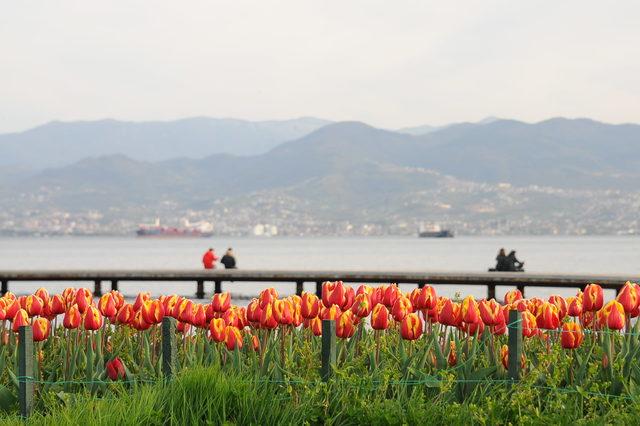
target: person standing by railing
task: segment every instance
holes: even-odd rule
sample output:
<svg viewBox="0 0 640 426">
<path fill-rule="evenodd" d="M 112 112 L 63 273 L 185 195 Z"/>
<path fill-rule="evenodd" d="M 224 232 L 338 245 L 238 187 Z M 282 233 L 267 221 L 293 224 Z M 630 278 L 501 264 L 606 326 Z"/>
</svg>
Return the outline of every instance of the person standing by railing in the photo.
<svg viewBox="0 0 640 426">
<path fill-rule="evenodd" d="M 203 255 L 202 262 L 205 269 L 215 269 L 215 263 L 218 259 L 218 258 L 215 253 L 213 248 L 209 248 L 207 252 Z"/>
</svg>

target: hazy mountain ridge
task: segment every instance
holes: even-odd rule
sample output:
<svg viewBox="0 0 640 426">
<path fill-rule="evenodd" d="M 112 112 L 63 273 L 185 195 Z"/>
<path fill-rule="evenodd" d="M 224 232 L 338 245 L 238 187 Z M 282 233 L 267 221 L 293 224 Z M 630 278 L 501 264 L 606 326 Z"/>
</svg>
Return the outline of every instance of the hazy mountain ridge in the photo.
<svg viewBox="0 0 640 426">
<path fill-rule="evenodd" d="M 253 122 L 244 120 L 195 117 L 172 121 L 129 122 L 110 119 L 95 121 L 63 122 L 55 121 L 23 132 L 0 135 L 0 166 L 19 165 L 35 169 L 67 165 L 88 157 L 122 154 L 137 160 L 160 161 L 179 157 L 200 158 L 217 153 L 229 153 L 239 155 L 254 155 L 266 152 L 281 143 L 301 137 L 331 122 L 309 117 L 288 120 Z"/>
<path fill-rule="evenodd" d="M 111 212 L 111 216 L 128 215 L 133 223 L 151 217 L 198 210 L 202 216 L 215 215 L 217 221 L 224 222 L 232 210 L 236 221 L 281 220 L 280 226 L 296 226 L 304 222 L 308 232 L 327 232 L 326 228 L 314 228 L 316 221 L 374 223 L 389 227 L 405 222 L 400 232 L 408 232 L 407 224 L 426 219 L 455 224 L 469 233 L 479 232 L 474 224 L 491 227 L 503 220 L 511 220 L 508 229 L 517 229 L 513 223 L 531 227 L 529 232 L 581 232 L 597 223 L 610 232 L 635 228 L 637 220 L 624 212 L 640 201 L 637 188 L 640 183 L 640 125 L 610 125 L 589 120 L 552 119 L 533 124 L 510 120 L 498 120 L 480 124 L 460 123 L 423 135 L 413 135 L 375 128 L 361 122 L 343 122 L 326 125 L 298 139 L 282 143 L 265 153 L 251 156 L 216 154 L 199 159 L 177 158 L 157 162 L 137 160 L 121 155 L 88 158 L 65 167 L 50 168 L 35 175 L 0 186 L 3 207 L 9 211 L 47 211 L 52 208 L 62 212 L 88 211 Z"/>
</svg>

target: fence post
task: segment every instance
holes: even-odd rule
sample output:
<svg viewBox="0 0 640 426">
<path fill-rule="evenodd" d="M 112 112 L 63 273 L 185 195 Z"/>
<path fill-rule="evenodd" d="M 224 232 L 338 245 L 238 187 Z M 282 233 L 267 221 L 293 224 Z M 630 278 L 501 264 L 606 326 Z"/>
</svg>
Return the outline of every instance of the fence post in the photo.
<svg viewBox="0 0 640 426">
<path fill-rule="evenodd" d="M 0 293 L 1 295 L 5 295 L 8 291 L 8 281 L 6 280 L 2 280 L 1 284 L 1 288 Z"/>
<path fill-rule="evenodd" d="M 322 297 L 322 281 L 317 281 L 316 284 L 316 293 L 317 297 L 321 299 Z"/>
<path fill-rule="evenodd" d="M 517 288 L 521 293 L 524 299 L 525 295 L 525 286 L 523 285 L 517 285 Z"/>
<path fill-rule="evenodd" d="M 424 282 L 419 282 L 418 284 L 418 288 L 421 289 L 425 287 L 426 283 Z"/>
<path fill-rule="evenodd" d="M 301 296 L 303 296 L 302 295 L 304 288 L 304 282 L 302 281 L 297 281 L 296 284 L 296 295 Z"/>
<path fill-rule="evenodd" d="M 218 294 L 222 293 L 222 281 L 218 280 L 217 279 L 214 283 L 214 293 Z"/>
<path fill-rule="evenodd" d="M 204 282 L 203 280 L 199 280 L 197 281 L 196 298 L 199 299 L 203 299 L 205 294 L 204 289 Z"/>
<path fill-rule="evenodd" d="M 334 320 L 322 320 L 322 364 L 321 375 L 324 382 L 328 381 L 332 374 L 332 365 L 336 363 L 336 345 L 335 322 Z"/>
<path fill-rule="evenodd" d="M 162 323 L 162 336 L 163 374 L 166 379 L 170 379 L 174 374 L 176 369 L 177 361 L 176 329 L 176 320 L 171 317 L 164 317 Z"/>
<path fill-rule="evenodd" d="M 488 284 L 487 289 L 487 300 L 495 299 L 496 292 L 496 288 L 495 284 Z"/>
<path fill-rule="evenodd" d="M 118 291 L 118 281 L 116 280 L 112 280 L 111 283 L 111 290 L 114 291 Z"/>
<path fill-rule="evenodd" d="M 33 405 L 34 386 L 33 382 L 34 378 L 33 363 L 34 359 L 33 342 L 33 332 L 31 326 L 21 326 L 19 329 L 18 364 L 19 396 L 20 413 L 23 418 L 27 418 L 31 413 Z"/>
<path fill-rule="evenodd" d="M 101 280 L 95 280 L 94 285 L 94 296 L 98 297 L 102 296 Z"/>
<path fill-rule="evenodd" d="M 509 331 L 508 336 L 508 348 L 509 352 L 508 361 L 508 374 L 509 378 L 515 381 L 519 380 L 520 376 L 520 363 L 521 359 L 523 342 L 522 323 L 522 315 L 520 311 L 516 310 L 509 310 L 509 322 L 508 327 Z"/>
</svg>

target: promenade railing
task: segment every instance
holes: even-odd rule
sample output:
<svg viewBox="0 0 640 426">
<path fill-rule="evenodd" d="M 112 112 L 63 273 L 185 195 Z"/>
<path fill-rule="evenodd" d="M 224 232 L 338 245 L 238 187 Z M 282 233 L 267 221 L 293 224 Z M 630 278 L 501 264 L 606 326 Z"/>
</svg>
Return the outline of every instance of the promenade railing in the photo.
<svg viewBox="0 0 640 426">
<path fill-rule="evenodd" d="M 19 283 L 32 282 L 57 282 L 94 283 L 94 296 L 99 296 L 103 293 L 102 283 L 110 283 L 112 290 L 120 290 L 120 283 L 156 282 L 196 283 L 195 297 L 201 299 L 205 297 L 205 283 L 213 283 L 213 293 L 223 292 L 223 283 L 266 283 L 293 283 L 296 294 L 300 295 L 303 291 L 305 283 L 315 283 L 316 293 L 321 296 L 322 282 L 340 280 L 346 283 L 391 283 L 416 285 L 420 287 L 426 285 L 457 285 L 486 287 L 488 299 L 496 297 L 496 286 L 504 286 L 517 287 L 524 295 L 526 287 L 583 288 L 588 284 L 594 282 L 606 289 L 615 289 L 617 293 L 627 280 L 636 280 L 637 277 L 618 275 L 587 275 L 541 274 L 497 272 L 428 272 L 368 271 L 318 271 L 296 270 L 46 270 L 38 271 L 16 270 L 0 270 L 0 293 L 4 294 Z"/>
</svg>

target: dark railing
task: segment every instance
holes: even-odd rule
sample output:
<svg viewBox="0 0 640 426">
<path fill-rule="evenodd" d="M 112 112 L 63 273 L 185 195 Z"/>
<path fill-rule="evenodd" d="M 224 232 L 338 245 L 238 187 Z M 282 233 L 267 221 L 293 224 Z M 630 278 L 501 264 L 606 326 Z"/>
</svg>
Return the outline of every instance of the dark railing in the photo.
<svg viewBox="0 0 640 426">
<path fill-rule="evenodd" d="M 316 293 L 320 295 L 322 282 L 341 280 L 347 283 L 387 283 L 425 285 L 448 285 L 487 286 L 487 298 L 496 298 L 496 286 L 514 286 L 524 293 L 526 287 L 584 288 L 588 284 L 594 282 L 600 284 L 603 288 L 619 290 L 627 280 L 635 280 L 629 276 L 538 274 L 494 272 L 468 273 L 444 272 L 385 272 L 363 271 L 292 271 L 276 270 L 272 271 L 256 270 L 64 270 L 36 271 L 0 270 L 1 294 L 6 293 L 9 289 L 9 282 L 94 282 L 94 295 L 98 296 L 102 295 L 102 282 L 110 282 L 112 290 L 118 290 L 120 282 L 141 282 L 145 281 L 164 282 L 196 282 L 196 298 L 205 298 L 204 282 L 214 282 L 214 293 L 222 292 L 222 282 L 262 282 L 266 283 L 285 282 L 295 283 L 296 294 L 302 294 L 304 282 L 316 283 Z"/>
</svg>

